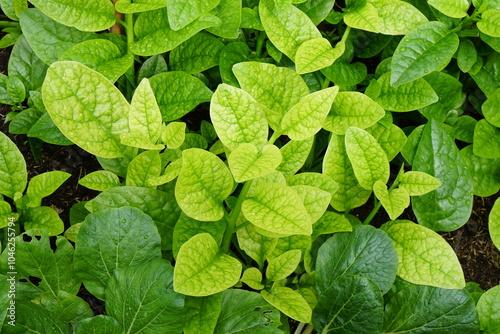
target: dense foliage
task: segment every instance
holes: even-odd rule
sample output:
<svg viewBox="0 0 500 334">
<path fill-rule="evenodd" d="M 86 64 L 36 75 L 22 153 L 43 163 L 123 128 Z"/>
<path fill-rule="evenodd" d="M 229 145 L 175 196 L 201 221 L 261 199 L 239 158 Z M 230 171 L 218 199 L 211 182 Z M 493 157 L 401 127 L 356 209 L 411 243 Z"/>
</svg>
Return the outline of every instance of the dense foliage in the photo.
<svg viewBox="0 0 500 334">
<path fill-rule="evenodd" d="M 27 179 L 25 159 L 6 135 L 0 133 L 0 234 L 1 238 L 0 314 L 2 333 L 246 333 L 498 333 L 500 329 L 500 287 L 484 292 L 465 278 L 455 252 L 437 232 L 457 230 L 467 222 L 471 213 L 473 196 L 490 196 L 500 191 L 500 1 L 494 0 L 345 0 L 195 0 L 51 0 L 0 0 L 1 9 L 12 21 L 0 23 L 6 34 L 0 42 L 2 48 L 14 44 L 6 75 L 0 75 L 0 102 L 13 106 L 7 118 L 10 132 L 55 145 L 75 144 L 96 156 L 103 169 L 84 176 L 78 183 L 101 193 L 91 200 L 73 206 L 68 227 L 52 208 L 41 206 L 41 200 L 55 191 L 70 175 L 56 170 Z M 82 286 L 105 304 L 106 315 L 95 316 L 87 303 L 77 295 Z M 500 248 L 500 203 L 491 212 L 489 226 L 493 242 Z M 382 207 L 391 219 L 379 228 L 369 225 Z M 361 221 L 349 212 L 363 205 L 374 209 Z M 397 220 L 410 205 L 418 221 Z M 117 22 L 126 29 L 123 35 L 106 31 Z"/>
</svg>

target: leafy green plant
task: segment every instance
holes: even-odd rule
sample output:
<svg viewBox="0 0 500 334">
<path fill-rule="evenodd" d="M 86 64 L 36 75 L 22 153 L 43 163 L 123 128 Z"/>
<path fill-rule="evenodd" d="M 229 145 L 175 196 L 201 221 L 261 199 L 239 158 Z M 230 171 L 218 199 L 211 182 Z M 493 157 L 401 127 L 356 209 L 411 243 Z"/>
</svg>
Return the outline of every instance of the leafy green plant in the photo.
<svg viewBox="0 0 500 334">
<path fill-rule="evenodd" d="M 466 282 L 455 252 L 437 232 L 456 230 L 467 222 L 471 212 L 473 195 L 490 197 L 500 189 L 497 177 L 498 141 L 496 113 L 499 104 L 498 3 L 494 1 L 442 1 L 358 0 L 337 4 L 332 0 L 209 0 L 118 0 L 114 6 L 107 0 L 91 0 L 84 4 L 68 1 L 30 1 L 34 8 L 19 0 L 0 2 L 4 11 L 16 14 L 22 33 L 15 44 L 8 75 L 0 85 L 19 113 L 10 115 L 10 128 L 54 144 L 75 144 L 96 156 L 103 169 L 84 176 L 79 183 L 102 193 L 72 209 L 71 225 L 51 248 L 49 236 L 63 233 L 24 223 L 24 234 L 17 236 L 17 327 L 2 323 L 5 333 L 17 333 L 20 328 L 43 332 L 164 333 L 312 333 L 443 333 L 496 333 L 499 298 L 494 288 L 484 293 Z M 21 218 L 25 207 L 46 195 L 12 188 L 14 183 L 4 182 L 1 193 L 15 199 Z M 106 314 L 93 317 L 88 305 L 77 295 L 81 282 L 94 297 L 105 301 Z M 6 151 L 5 175 L 18 175 L 19 155 Z M 351 212 L 373 197 L 374 206 L 362 221 Z M 498 246 L 498 211 L 495 205 L 490 217 L 490 234 Z M 390 219 L 379 228 L 369 225 L 382 206 Z M 117 22 L 124 24 L 126 36 L 103 32 Z M 410 204 L 418 223 L 398 219 Z M 114 18 L 114 10 L 125 15 L 124 21 Z M 10 298 L 2 298 L 0 304 L 9 306 Z M 2 273 L 7 274 L 6 260 L 2 262 Z M 27 95 L 29 109 L 21 105 Z M 42 262 L 28 254 L 39 254 Z"/>
</svg>

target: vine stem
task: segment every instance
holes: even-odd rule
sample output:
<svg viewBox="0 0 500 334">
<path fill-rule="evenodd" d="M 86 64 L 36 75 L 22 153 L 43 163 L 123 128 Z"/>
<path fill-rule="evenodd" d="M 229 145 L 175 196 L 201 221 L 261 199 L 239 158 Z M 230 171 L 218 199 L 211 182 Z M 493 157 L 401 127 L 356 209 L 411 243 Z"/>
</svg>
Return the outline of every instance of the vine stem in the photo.
<svg viewBox="0 0 500 334">
<path fill-rule="evenodd" d="M 301 322 L 297 327 L 294 333 L 295 334 L 301 334 L 303 329 L 306 325 L 306 323 Z"/>
<path fill-rule="evenodd" d="M 14 27 L 18 27 L 19 25 L 19 23 L 18 22 L 8 21 L 0 21 L 0 28 Z"/>
<path fill-rule="evenodd" d="M 262 56 L 262 51 L 264 43 L 266 36 L 265 32 L 261 31 L 263 32 L 260 32 L 257 40 L 256 49 L 256 53 L 259 58 Z"/>
</svg>

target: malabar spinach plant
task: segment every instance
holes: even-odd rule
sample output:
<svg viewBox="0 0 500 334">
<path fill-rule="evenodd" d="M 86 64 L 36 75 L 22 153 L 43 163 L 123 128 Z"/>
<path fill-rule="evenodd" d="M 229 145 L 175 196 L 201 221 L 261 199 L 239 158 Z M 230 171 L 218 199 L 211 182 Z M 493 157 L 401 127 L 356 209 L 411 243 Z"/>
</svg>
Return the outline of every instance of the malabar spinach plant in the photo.
<svg viewBox="0 0 500 334">
<path fill-rule="evenodd" d="M 69 0 L 37 1 L 1 1 L 2 10 L 15 22 L 7 32 L 15 43 L 7 76 L 0 78 L 0 96 L 15 109 L 9 117 L 11 130 L 58 145 L 74 143 L 97 157 L 103 169 L 81 178 L 82 185 L 102 192 L 95 198 L 72 208 L 70 227 L 51 244 L 50 236 L 64 232 L 26 223 L 17 240 L 16 298 L 1 297 L 2 311 L 14 300 L 16 307 L 15 327 L 6 313 L 2 331 L 10 334 L 26 330 L 50 333 L 238 333 L 423 333 L 496 333 L 500 326 L 497 287 L 485 292 L 466 282 L 455 252 L 436 231 L 452 231 L 466 224 L 471 212 L 473 195 L 488 196 L 498 193 L 498 138 L 500 10 L 498 0 L 452 1 L 351 0 L 336 4 L 334 0 L 117 0 L 91 0 L 84 3 Z M 82 283 L 93 296 L 105 301 L 106 315 L 93 316 L 88 304 L 76 295 Z M 490 215 L 490 231 L 495 245 L 500 243 L 497 204 Z M 6 149 L 3 172 L 10 178 L 19 159 Z M 391 219 L 379 228 L 369 225 L 382 206 Z M 11 197 L 24 191 L 4 181 L 0 193 Z M 353 209 L 367 206 L 373 210 L 361 220 L 352 214 Z M 417 221 L 397 220 L 410 204 Z M 104 31 L 117 23 L 124 25 L 126 36 Z M 2 253 L 2 274 L 8 273 L 7 249 Z M 29 187 L 18 213 L 33 200 Z M 2 277 L 1 288 L 9 290 L 7 278 Z"/>
</svg>

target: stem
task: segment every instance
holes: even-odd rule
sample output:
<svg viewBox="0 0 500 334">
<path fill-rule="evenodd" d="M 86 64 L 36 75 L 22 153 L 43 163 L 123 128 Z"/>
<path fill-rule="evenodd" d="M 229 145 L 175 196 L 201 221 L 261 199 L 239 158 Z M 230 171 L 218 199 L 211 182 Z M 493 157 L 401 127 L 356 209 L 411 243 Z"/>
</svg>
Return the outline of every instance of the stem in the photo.
<svg viewBox="0 0 500 334">
<path fill-rule="evenodd" d="M 304 169 L 305 171 L 309 171 L 312 165 L 313 165 L 315 153 L 316 139 L 316 135 L 314 135 L 313 142 L 311 149 L 307 158 L 304 164 Z"/>
<path fill-rule="evenodd" d="M 18 22 L 8 21 L 0 21 L 0 28 L 14 27 L 18 27 L 19 25 L 19 23 Z"/>
<path fill-rule="evenodd" d="M 345 30 L 341 40 L 340 43 L 345 43 L 348 37 L 351 30 L 351 27 L 347 26 L 346 30 Z"/>
<path fill-rule="evenodd" d="M 268 142 L 269 145 L 270 143 L 270 145 L 274 143 L 281 135 L 281 133 L 277 131 L 275 131 L 272 135 Z"/>
<path fill-rule="evenodd" d="M 257 40 L 256 49 L 257 56 L 260 58 L 262 55 L 262 51 L 264 43 L 266 36 L 265 32 L 261 31 L 263 32 L 260 32 Z"/>
<path fill-rule="evenodd" d="M 329 79 L 325 77 L 324 81 L 322 82 L 321 89 L 325 89 L 329 87 L 330 81 Z"/>
<path fill-rule="evenodd" d="M 308 334 L 312 333 L 312 332 L 314 329 L 312 325 L 310 324 L 308 324 L 308 325 L 302 334 Z"/>
<path fill-rule="evenodd" d="M 236 223 L 239 215 L 241 211 L 242 202 L 246 199 L 246 195 L 248 192 L 252 183 L 251 179 L 244 184 L 242 189 L 239 195 L 234 208 L 231 213 L 227 219 L 227 226 L 223 236 L 223 242 L 222 240 L 221 251 L 226 254 L 229 250 L 231 243 L 232 236 L 236 230 Z"/>
<path fill-rule="evenodd" d="M 300 334 L 305 326 L 306 326 L 306 323 L 301 322 L 297 327 L 294 333 L 295 334 Z"/>
<path fill-rule="evenodd" d="M 132 55 L 131 47 L 134 42 L 134 34 L 133 29 L 134 23 L 133 18 L 133 14 L 126 14 L 125 18 L 126 22 L 125 22 L 127 41 L 127 52 Z M 125 81 L 126 89 L 126 95 L 128 100 L 130 101 L 132 96 L 133 91 L 135 84 L 130 82 L 129 78 L 134 78 L 134 63 L 127 71 L 128 75 L 126 73 L 127 80 Z"/>
<path fill-rule="evenodd" d="M 368 225 L 374 217 L 380 208 L 382 204 L 381 203 L 381 202 L 376 199 L 375 198 L 375 203 L 374 207 L 370 213 L 367 217 L 363 222 L 364 225 Z"/>
</svg>

